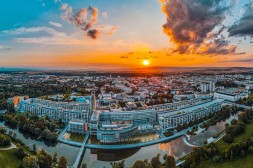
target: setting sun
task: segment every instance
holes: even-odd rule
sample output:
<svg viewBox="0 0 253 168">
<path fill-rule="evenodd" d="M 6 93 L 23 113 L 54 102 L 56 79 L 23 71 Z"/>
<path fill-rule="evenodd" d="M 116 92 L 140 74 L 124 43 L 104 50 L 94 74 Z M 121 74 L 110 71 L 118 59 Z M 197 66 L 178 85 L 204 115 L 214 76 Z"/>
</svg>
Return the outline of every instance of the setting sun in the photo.
<svg viewBox="0 0 253 168">
<path fill-rule="evenodd" d="M 151 63 L 147 60 L 144 60 L 143 63 L 143 65 L 147 66 L 148 65 Z"/>
</svg>

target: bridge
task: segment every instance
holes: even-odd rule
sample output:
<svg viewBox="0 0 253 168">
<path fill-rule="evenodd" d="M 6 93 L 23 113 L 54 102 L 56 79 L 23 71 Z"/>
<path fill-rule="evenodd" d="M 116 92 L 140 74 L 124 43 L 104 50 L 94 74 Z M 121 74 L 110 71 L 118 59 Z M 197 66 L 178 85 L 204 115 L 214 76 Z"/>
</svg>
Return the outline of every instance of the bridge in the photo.
<svg viewBox="0 0 253 168">
<path fill-rule="evenodd" d="M 76 159 L 74 163 L 73 168 L 80 168 L 82 161 L 86 148 L 86 144 L 89 138 L 89 134 L 87 131 L 87 133 L 84 140 L 82 145 L 80 149 Z"/>
</svg>

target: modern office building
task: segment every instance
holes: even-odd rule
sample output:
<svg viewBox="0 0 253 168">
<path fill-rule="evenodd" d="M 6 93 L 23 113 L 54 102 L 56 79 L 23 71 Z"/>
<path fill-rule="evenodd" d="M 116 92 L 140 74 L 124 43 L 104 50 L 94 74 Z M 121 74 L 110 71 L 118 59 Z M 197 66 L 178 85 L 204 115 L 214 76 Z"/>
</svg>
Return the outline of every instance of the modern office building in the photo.
<svg viewBox="0 0 253 168">
<path fill-rule="evenodd" d="M 132 140 L 134 135 L 138 132 L 138 125 L 137 125 L 134 124 L 127 127 L 120 127 L 117 125 L 103 125 L 97 132 L 97 138 L 100 142 L 101 143 L 115 143 L 125 141 L 130 141 Z"/>
</svg>

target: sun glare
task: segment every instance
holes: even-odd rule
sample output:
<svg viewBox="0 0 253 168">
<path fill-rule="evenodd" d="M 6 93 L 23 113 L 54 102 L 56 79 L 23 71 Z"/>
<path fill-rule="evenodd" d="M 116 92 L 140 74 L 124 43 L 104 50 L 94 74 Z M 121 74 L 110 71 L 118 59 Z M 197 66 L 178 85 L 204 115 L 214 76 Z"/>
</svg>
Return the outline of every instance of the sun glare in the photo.
<svg viewBox="0 0 253 168">
<path fill-rule="evenodd" d="M 150 64 L 148 60 L 144 60 L 143 62 L 143 66 L 144 65 L 146 66 Z"/>
</svg>

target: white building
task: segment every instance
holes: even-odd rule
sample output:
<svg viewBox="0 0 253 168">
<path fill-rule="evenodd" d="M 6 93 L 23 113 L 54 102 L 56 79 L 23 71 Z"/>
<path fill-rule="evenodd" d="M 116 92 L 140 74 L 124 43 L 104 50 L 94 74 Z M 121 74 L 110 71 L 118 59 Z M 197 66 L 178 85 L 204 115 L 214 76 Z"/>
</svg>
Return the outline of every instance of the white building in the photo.
<svg viewBox="0 0 253 168">
<path fill-rule="evenodd" d="M 70 102 L 72 103 L 64 102 L 56 102 L 47 100 L 39 99 L 27 99 L 29 100 L 24 100 L 19 103 L 19 110 L 22 112 L 29 112 L 35 114 L 39 116 L 47 116 L 53 119 L 57 120 L 62 119 L 62 121 L 67 122 L 68 122 L 73 119 L 79 119 L 83 121 L 88 122 L 88 117 L 91 112 L 93 108 L 92 101 L 91 101 L 87 103 L 82 103 Z"/>
<path fill-rule="evenodd" d="M 224 99 L 225 100 L 234 102 L 240 99 L 240 98 L 244 99 L 242 98 L 247 98 L 248 96 L 248 91 L 246 90 L 241 90 L 230 88 L 232 89 L 224 89 L 218 90 L 218 91 L 214 93 L 214 98 Z"/>
<path fill-rule="evenodd" d="M 190 121 L 194 121 L 195 119 L 199 119 L 209 115 L 211 113 L 213 113 L 219 111 L 221 108 L 221 103 L 225 100 L 219 99 L 215 99 L 217 100 L 210 101 L 206 101 L 202 102 L 202 104 L 192 106 L 187 108 L 177 109 L 160 112 L 158 114 L 158 122 L 162 129 L 168 129 L 175 128 L 179 125 L 183 125 L 185 123 L 189 123 Z"/>
</svg>

